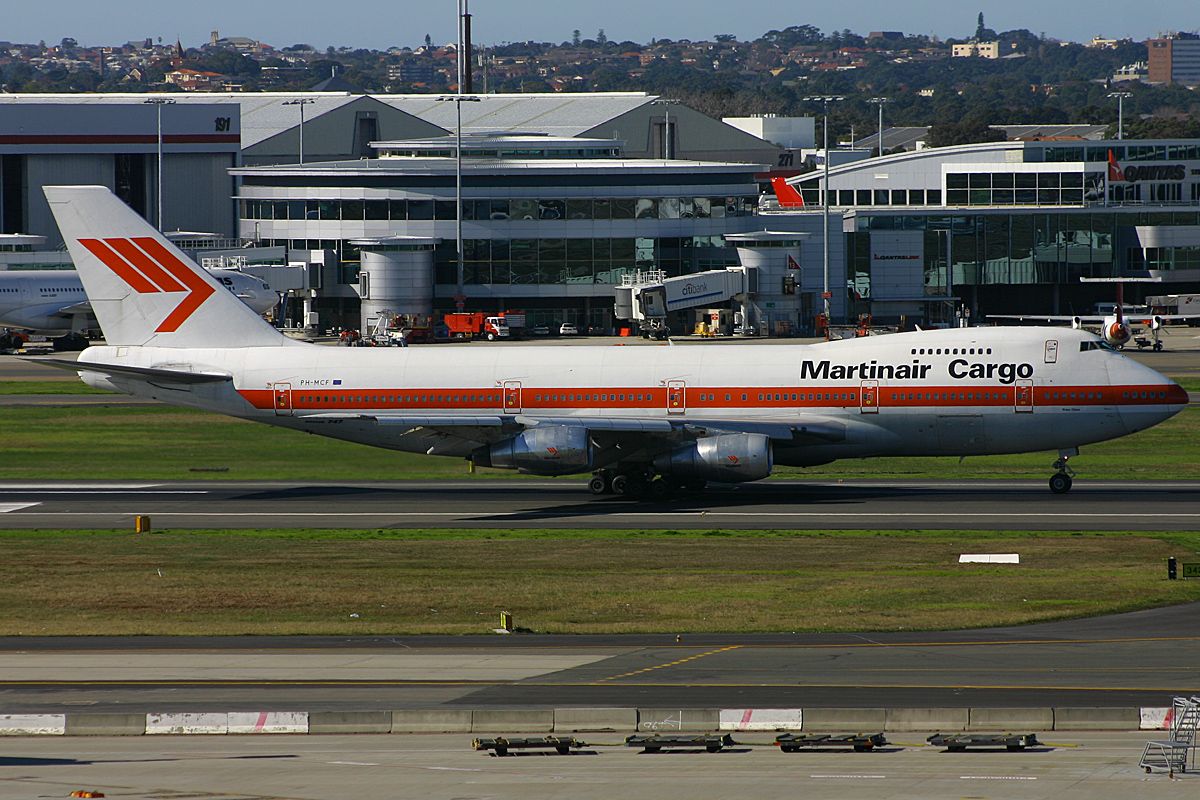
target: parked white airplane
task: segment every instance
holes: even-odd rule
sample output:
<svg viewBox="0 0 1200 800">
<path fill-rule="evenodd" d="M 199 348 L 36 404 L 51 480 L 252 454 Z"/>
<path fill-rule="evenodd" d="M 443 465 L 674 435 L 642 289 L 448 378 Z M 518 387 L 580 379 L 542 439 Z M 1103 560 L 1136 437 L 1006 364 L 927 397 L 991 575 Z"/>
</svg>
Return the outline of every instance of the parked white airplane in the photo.
<svg viewBox="0 0 1200 800">
<path fill-rule="evenodd" d="M 1198 315 L 1138 313 L 1138 309 L 1125 305 L 1123 301 L 1123 283 L 1118 279 L 1102 279 L 1107 282 L 1115 282 L 1117 286 L 1116 303 L 1110 304 L 1111 312 L 1103 314 L 1083 315 L 988 315 L 989 319 L 1001 319 L 1035 323 L 1042 322 L 1068 324 L 1075 329 L 1094 329 L 1111 346 L 1120 349 L 1134 339 L 1134 325 L 1139 326 L 1139 331 L 1150 331 L 1151 339 L 1139 338 L 1137 342 L 1139 350 L 1148 344 L 1155 352 L 1162 351 L 1161 331 L 1171 323 L 1184 324 L 1196 319 Z"/>
<path fill-rule="evenodd" d="M 79 334 L 91 326 L 92 310 L 77 272 L 66 270 L 0 270 L 0 328 L 16 328 L 51 337 L 68 337 L 86 346 L 86 340 Z M 252 275 L 235 270 L 216 269 L 209 271 L 217 281 L 240 299 L 257 314 L 264 314 L 278 303 L 278 295 L 262 280 Z"/>
<path fill-rule="evenodd" d="M 712 481 L 737 482 L 765 478 L 776 464 L 810 466 L 839 459 L 891 455 L 968 455 L 1059 450 L 1051 490 L 1064 493 L 1072 486 L 1067 460 L 1081 446 L 1145 429 L 1178 413 L 1189 402 L 1185 391 L 1166 377 L 1113 351 L 1092 333 L 1056 328 L 949 329 L 809 345 L 762 347 L 568 347 L 347 349 L 293 342 L 272 329 L 102 187 L 47 187 L 45 191 L 109 344 L 56 364 L 79 372 L 89 385 L 379 447 L 469 458 L 473 463 L 546 475 L 593 472 L 592 491 L 637 494 Z"/>
</svg>

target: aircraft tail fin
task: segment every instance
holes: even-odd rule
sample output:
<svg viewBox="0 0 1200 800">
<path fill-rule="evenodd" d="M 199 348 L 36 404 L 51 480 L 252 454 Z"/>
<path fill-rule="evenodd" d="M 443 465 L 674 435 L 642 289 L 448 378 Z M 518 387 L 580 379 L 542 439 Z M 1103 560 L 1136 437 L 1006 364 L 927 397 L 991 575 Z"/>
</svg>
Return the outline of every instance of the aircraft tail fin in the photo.
<svg viewBox="0 0 1200 800">
<path fill-rule="evenodd" d="M 108 344 L 122 346 L 147 346 L 185 348 L 226 348 L 281 345 L 291 343 L 145 221 L 104 186 L 46 186 L 44 192 Z"/>
<path fill-rule="evenodd" d="M 781 208 L 788 208 L 797 209 L 805 207 L 805 203 L 801 194 L 795 187 L 787 183 L 786 179 L 779 177 L 772 177 L 771 182 L 772 187 Z"/>
</svg>

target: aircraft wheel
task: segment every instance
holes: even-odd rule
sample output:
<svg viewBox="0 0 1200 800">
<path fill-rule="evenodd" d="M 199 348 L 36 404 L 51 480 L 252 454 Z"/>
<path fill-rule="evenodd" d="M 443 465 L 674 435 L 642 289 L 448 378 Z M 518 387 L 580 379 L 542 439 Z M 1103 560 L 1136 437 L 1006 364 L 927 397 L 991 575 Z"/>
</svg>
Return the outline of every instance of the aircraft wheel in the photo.
<svg viewBox="0 0 1200 800">
<path fill-rule="evenodd" d="M 597 495 L 602 495 L 612 491 L 608 481 L 601 475 L 595 475 L 588 481 L 588 487 L 592 494 Z"/>
<path fill-rule="evenodd" d="M 1163 346 L 1161 342 L 1155 342 L 1152 349 L 1156 352 L 1160 352 L 1163 350 Z"/>
<path fill-rule="evenodd" d="M 629 491 L 631 482 L 628 475 L 618 474 L 612 478 L 611 485 L 611 489 L 614 494 L 625 496 Z"/>
<path fill-rule="evenodd" d="M 657 500 L 664 500 L 672 493 L 673 486 L 661 477 L 652 481 L 648 487 L 648 495 L 650 499 Z"/>
<path fill-rule="evenodd" d="M 1070 476 L 1062 472 L 1058 472 L 1049 479 L 1049 487 L 1052 492 L 1056 494 L 1065 494 L 1070 491 L 1072 484 L 1072 480 Z"/>
</svg>

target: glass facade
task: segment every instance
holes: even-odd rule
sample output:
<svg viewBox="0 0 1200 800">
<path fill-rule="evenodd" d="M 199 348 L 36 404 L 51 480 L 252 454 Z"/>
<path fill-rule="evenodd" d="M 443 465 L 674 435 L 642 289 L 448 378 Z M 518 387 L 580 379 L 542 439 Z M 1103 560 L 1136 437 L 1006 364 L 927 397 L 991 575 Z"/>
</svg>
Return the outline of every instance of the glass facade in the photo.
<svg viewBox="0 0 1200 800">
<path fill-rule="evenodd" d="M 693 219 L 720 218 L 753 215 L 757 206 L 757 197 L 689 197 L 648 198 L 510 199 L 463 200 L 463 219 L 473 221 L 587 220 L 600 221 L 646 219 Z M 330 200 L 241 200 L 241 216 L 243 220 L 310 221 L 451 221 L 456 220 L 454 200 L 410 199 Z"/>
<path fill-rule="evenodd" d="M 996 172 L 992 173 L 947 173 L 946 178 L 946 204 L 952 206 L 990 206 L 1023 205 L 1038 206 L 1083 205 L 1086 200 L 1099 202 L 1103 199 L 1104 177 L 1100 172 L 1086 176 L 1078 172 Z"/>
<path fill-rule="evenodd" d="M 670 276 L 737 265 L 736 250 L 725 243 L 722 236 L 673 237 L 464 239 L 464 280 L 467 285 L 608 285 L 619 283 L 623 274 L 638 269 L 662 269 Z M 336 251 L 344 268 L 339 273 L 339 282 L 351 284 L 357 282 L 358 248 L 341 240 L 298 240 L 264 240 L 265 246 L 285 245 L 295 249 L 328 249 Z M 445 241 L 435 249 L 436 283 L 446 285 L 456 282 L 456 264 L 453 241 Z"/>
<path fill-rule="evenodd" d="M 1153 211 L 1130 213 L 1083 210 L 1071 213 L 1042 213 L 1027 211 L 1009 214 L 958 214 L 858 216 L 854 232 L 848 234 L 848 288 L 864 297 L 870 296 L 871 260 L 870 235 L 872 231 L 923 231 L 926 294 L 944 294 L 948 287 L 1057 284 L 1074 287 L 1081 277 L 1115 277 L 1135 269 L 1200 269 L 1200 248 L 1150 248 L 1143 255 L 1134 226 L 1200 226 L 1200 210 Z M 947 281 L 947 259 L 952 266 L 951 280 Z"/>
</svg>

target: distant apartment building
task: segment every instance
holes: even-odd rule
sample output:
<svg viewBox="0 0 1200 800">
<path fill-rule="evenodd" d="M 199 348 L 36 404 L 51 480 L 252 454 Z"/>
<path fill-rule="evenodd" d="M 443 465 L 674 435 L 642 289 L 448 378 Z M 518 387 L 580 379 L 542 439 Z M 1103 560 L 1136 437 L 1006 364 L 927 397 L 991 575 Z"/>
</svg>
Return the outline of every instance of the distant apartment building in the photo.
<svg viewBox="0 0 1200 800">
<path fill-rule="evenodd" d="M 990 42 L 971 42 L 952 45 L 952 57 L 976 57 L 988 59 L 998 59 L 1000 56 L 1000 44 L 997 40 Z"/>
<path fill-rule="evenodd" d="M 1147 44 L 1148 52 L 1148 79 L 1150 83 L 1175 84 L 1187 86 L 1200 86 L 1200 38 L 1193 34 L 1177 34 L 1172 36 L 1149 40 Z"/>
<path fill-rule="evenodd" d="M 1111 76 L 1111 81 L 1115 82 L 1130 81 L 1143 81 L 1147 80 L 1149 75 L 1147 62 L 1143 61 L 1139 61 L 1118 68 Z"/>
<path fill-rule="evenodd" d="M 429 60 L 410 60 L 395 64 L 389 64 L 387 68 L 387 77 L 389 81 L 396 81 L 404 83 L 433 83 L 435 76 L 435 72 L 433 62 Z"/>
<path fill-rule="evenodd" d="M 221 88 L 224 76 L 218 73 L 205 71 L 200 71 L 184 68 L 180 68 L 165 73 L 165 81 L 175 85 L 184 91 L 214 91 Z"/>
</svg>

